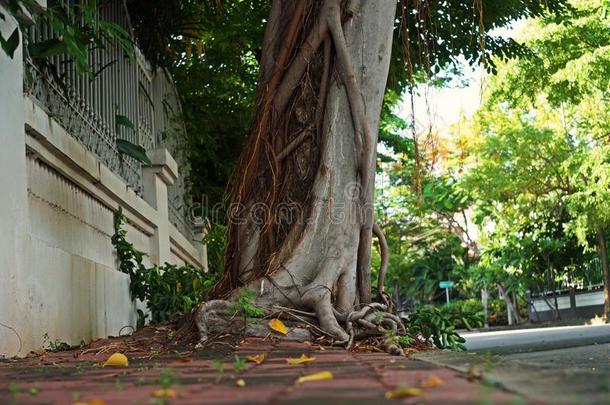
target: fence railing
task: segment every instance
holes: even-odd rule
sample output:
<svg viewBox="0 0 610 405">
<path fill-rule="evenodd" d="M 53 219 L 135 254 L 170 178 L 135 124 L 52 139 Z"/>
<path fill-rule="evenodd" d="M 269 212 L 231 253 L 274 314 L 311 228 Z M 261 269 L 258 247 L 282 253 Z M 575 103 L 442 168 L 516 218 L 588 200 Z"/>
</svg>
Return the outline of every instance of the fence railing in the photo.
<svg viewBox="0 0 610 405">
<path fill-rule="evenodd" d="M 116 139 L 122 139 L 141 146 L 146 150 L 165 147 L 176 157 L 178 153 L 175 137 L 184 134 L 179 98 L 169 74 L 159 68 L 154 70 L 136 46 L 133 58 L 128 57 L 120 45 L 109 41 L 103 48 L 91 46 L 87 54 L 88 63 L 93 71 L 92 75 L 79 74 L 70 58 L 64 55 L 47 58 L 47 68 L 42 68 L 29 60 L 25 61 L 26 92 L 73 136 L 138 193 L 142 193 L 142 167 L 138 161 L 119 152 Z M 185 159 L 177 158 L 180 172 L 178 181 L 168 189 L 170 220 L 184 235 L 190 237 L 192 232 L 184 199 L 186 188 L 185 177 L 188 173 L 188 165 Z M 124 0 L 108 0 L 99 7 L 100 18 L 120 25 L 131 33 L 128 13 Z M 56 38 L 53 28 L 43 23 L 39 22 L 30 29 L 26 39 L 30 44 Z M 75 4 L 84 0 L 66 0 L 62 3 Z"/>
</svg>

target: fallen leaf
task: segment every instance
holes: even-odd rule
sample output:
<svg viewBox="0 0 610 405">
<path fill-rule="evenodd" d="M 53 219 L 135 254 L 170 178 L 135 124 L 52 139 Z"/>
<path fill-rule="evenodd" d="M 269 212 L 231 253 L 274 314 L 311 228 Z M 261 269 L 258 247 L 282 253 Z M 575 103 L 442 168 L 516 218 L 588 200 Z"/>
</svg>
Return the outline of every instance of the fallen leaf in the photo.
<svg viewBox="0 0 610 405">
<path fill-rule="evenodd" d="M 281 334 L 285 335 L 288 333 L 288 329 L 281 320 L 277 319 L 271 319 L 268 324 L 268 325 L 271 330 Z"/>
<path fill-rule="evenodd" d="M 86 402 L 78 402 L 72 404 L 74 405 L 106 405 L 106 402 L 102 400 L 98 399 L 96 399 Z"/>
<path fill-rule="evenodd" d="M 250 355 L 245 358 L 248 360 L 248 361 L 256 363 L 258 365 L 259 365 L 265 360 L 266 356 L 266 354 L 257 354 L 255 355 Z"/>
<path fill-rule="evenodd" d="M 175 390 L 171 389 L 157 389 L 152 392 L 152 396 L 155 398 L 176 398 L 177 394 Z"/>
<path fill-rule="evenodd" d="M 331 380 L 333 379 L 333 375 L 331 372 L 327 371 L 323 371 L 321 372 L 320 372 L 300 377 L 297 381 L 297 383 L 311 382 L 318 381 L 324 381 Z"/>
<path fill-rule="evenodd" d="M 443 380 L 437 376 L 433 374 L 425 381 L 421 384 L 422 389 L 423 388 L 434 388 L 440 386 L 444 384 Z"/>
<path fill-rule="evenodd" d="M 128 365 L 128 357 L 121 353 L 114 353 L 107 359 L 103 366 L 120 367 L 127 367 Z"/>
<path fill-rule="evenodd" d="M 389 391 L 385 393 L 385 399 L 393 399 L 409 397 L 419 397 L 424 393 L 421 389 L 413 387 L 400 387 L 396 389 Z"/>
<path fill-rule="evenodd" d="M 192 359 L 190 358 L 179 358 L 178 357 L 177 362 L 182 363 L 191 363 L 192 361 Z"/>
<path fill-rule="evenodd" d="M 315 361 L 317 359 L 314 357 L 308 357 L 307 355 L 303 354 L 298 358 L 286 358 L 286 362 L 291 365 L 297 365 L 309 362 Z"/>
<path fill-rule="evenodd" d="M 467 380 L 470 381 L 481 380 L 483 377 L 483 371 L 477 366 L 473 365 L 472 364 L 467 371 Z"/>
<path fill-rule="evenodd" d="M 246 386 L 245 380 L 241 379 L 237 379 L 235 383 L 237 387 L 242 387 L 242 388 Z"/>
</svg>

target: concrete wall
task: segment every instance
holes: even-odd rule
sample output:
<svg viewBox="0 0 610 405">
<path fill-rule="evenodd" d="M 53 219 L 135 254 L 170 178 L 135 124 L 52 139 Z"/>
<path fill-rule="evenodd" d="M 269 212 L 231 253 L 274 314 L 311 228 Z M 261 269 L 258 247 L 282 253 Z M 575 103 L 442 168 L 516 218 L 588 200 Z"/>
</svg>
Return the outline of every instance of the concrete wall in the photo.
<svg viewBox="0 0 610 405">
<path fill-rule="evenodd" d="M 153 166 L 144 169 L 144 193 L 140 197 L 56 122 L 33 100 L 23 94 L 23 70 L 21 49 L 17 49 L 13 59 L 0 52 L 0 160 L 0 356 L 26 355 L 30 350 L 43 347 L 43 336 L 74 345 L 97 338 L 118 334 L 125 325 L 135 326 L 137 320 L 136 307 L 129 297 L 129 277 L 117 270 L 116 258 L 110 239 L 113 232 L 113 212 L 121 206 L 127 219 L 128 239 L 147 254 L 146 264 L 189 263 L 205 271 L 207 266 L 205 247 L 181 234 L 168 220 L 167 188 L 176 178 L 178 167 L 166 150 L 149 151 Z M 0 27 L 4 36 L 15 26 L 10 22 L 1 22 Z"/>
<path fill-rule="evenodd" d="M 557 305 L 561 319 L 591 318 L 603 315 L 604 305 L 604 294 L 602 289 L 597 291 L 579 291 L 574 294 L 574 306 L 571 305 L 571 300 L 569 295 L 563 294 L 557 297 Z M 529 316 L 530 320 L 535 322 L 542 321 L 550 321 L 555 319 L 555 309 L 554 305 L 555 301 L 551 295 L 547 297 L 548 302 L 539 297 L 533 298 L 529 310 Z"/>
</svg>

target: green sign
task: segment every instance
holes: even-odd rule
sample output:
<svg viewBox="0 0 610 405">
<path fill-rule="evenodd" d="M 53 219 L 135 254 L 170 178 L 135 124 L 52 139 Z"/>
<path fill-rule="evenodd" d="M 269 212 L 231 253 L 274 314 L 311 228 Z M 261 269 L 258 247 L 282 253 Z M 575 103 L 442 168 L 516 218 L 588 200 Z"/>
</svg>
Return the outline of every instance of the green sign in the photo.
<svg viewBox="0 0 610 405">
<path fill-rule="evenodd" d="M 440 281 L 439 283 L 439 287 L 442 288 L 453 288 L 454 286 L 454 282 L 452 281 Z"/>
</svg>

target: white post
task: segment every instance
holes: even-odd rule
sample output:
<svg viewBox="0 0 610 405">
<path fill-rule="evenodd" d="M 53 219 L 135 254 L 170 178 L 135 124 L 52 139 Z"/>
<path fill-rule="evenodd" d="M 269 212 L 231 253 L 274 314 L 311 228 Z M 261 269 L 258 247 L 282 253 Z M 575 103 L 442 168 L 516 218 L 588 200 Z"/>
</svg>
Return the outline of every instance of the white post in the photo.
<svg viewBox="0 0 610 405">
<path fill-rule="evenodd" d="M 483 306 L 484 322 L 484 326 L 485 328 L 489 328 L 488 309 L 488 292 L 486 288 L 481 289 L 481 295 Z"/>
<path fill-rule="evenodd" d="M 175 161 L 166 149 L 156 149 L 151 151 L 147 151 L 148 156 L 152 162 L 152 165 L 143 168 L 143 197 L 151 206 L 157 210 L 157 227 L 154 237 L 154 248 L 151 257 L 151 261 L 159 266 L 171 261 L 169 229 L 169 219 L 168 196 L 167 187 L 173 184 L 177 177 L 177 165 Z"/>
</svg>

